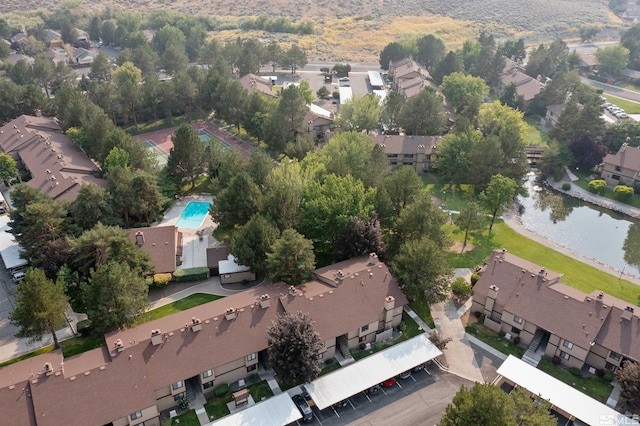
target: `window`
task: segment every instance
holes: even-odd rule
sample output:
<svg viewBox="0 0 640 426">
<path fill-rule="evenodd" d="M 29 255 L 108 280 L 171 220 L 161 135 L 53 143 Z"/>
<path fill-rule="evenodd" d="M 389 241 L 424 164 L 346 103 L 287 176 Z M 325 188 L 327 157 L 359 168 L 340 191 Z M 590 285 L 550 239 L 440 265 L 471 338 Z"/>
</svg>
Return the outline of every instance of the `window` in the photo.
<svg viewBox="0 0 640 426">
<path fill-rule="evenodd" d="M 208 381 L 210 382 L 207 382 L 203 384 L 203 388 L 206 389 L 213 387 L 213 383 L 215 382 L 211 381 Z"/>
<path fill-rule="evenodd" d="M 608 362 L 607 361 L 604 368 L 609 371 L 613 371 L 617 368 L 616 367 L 615 365 Z"/>
<path fill-rule="evenodd" d="M 257 353 L 253 353 L 251 354 L 246 357 L 247 361 L 252 361 L 256 359 L 257 355 Z"/>
<path fill-rule="evenodd" d="M 175 395 L 174 396 L 174 401 L 178 401 L 183 399 L 184 397 L 184 393 L 180 393 Z"/>
<path fill-rule="evenodd" d="M 360 337 L 359 340 L 360 343 L 365 341 L 366 340 L 366 336 L 362 336 L 364 337 Z"/>
<path fill-rule="evenodd" d="M 399 156 L 396 154 L 388 154 L 388 158 L 396 158 Z"/>
<path fill-rule="evenodd" d="M 324 353 L 321 353 L 317 354 L 317 359 L 323 359 L 324 355 Z"/>
<path fill-rule="evenodd" d="M 518 316 L 514 316 L 514 322 L 518 324 L 522 324 L 523 323 L 523 319 L 522 318 Z"/>
<path fill-rule="evenodd" d="M 611 177 L 612 179 L 616 180 L 620 180 L 620 176 L 616 174 L 612 174 Z"/>
<path fill-rule="evenodd" d="M 369 325 L 366 325 L 361 327 L 361 332 L 365 332 L 368 331 L 369 327 Z"/>
<path fill-rule="evenodd" d="M 411 166 L 414 164 L 411 162 L 403 162 L 403 165 L 407 166 Z"/>
<path fill-rule="evenodd" d="M 563 346 L 569 349 L 572 349 L 573 347 L 573 343 L 569 341 L 565 340 L 564 339 Z"/>
<path fill-rule="evenodd" d="M 207 378 L 212 376 L 213 374 L 213 370 L 211 369 L 208 370 L 202 373 L 202 378 Z"/>
<path fill-rule="evenodd" d="M 140 418 L 142 417 L 142 413 L 141 411 L 137 411 L 129 415 L 131 420 L 135 420 Z"/>
<path fill-rule="evenodd" d="M 619 172 L 623 170 L 622 169 L 620 166 L 615 166 L 615 171 Z"/>
<path fill-rule="evenodd" d="M 415 156 L 412 154 L 405 154 L 404 153 L 403 158 L 412 158 Z"/>
<path fill-rule="evenodd" d="M 512 326 L 511 331 L 512 334 L 516 334 L 517 336 L 519 334 L 521 330 L 517 328 Z"/>
<path fill-rule="evenodd" d="M 614 360 L 619 361 L 621 357 L 621 355 L 613 351 L 611 351 L 609 357 Z"/>
<path fill-rule="evenodd" d="M 172 389 L 175 390 L 179 389 L 183 387 L 183 382 L 181 381 L 175 382 L 177 383 L 172 384 Z"/>
<path fill-rule="evenodd" d="M 247 372 L 249 372 L 253 371 L 257 369 L 257 364 L 254 364 L 247 367 Z"/>
<path fill-rule="evenodd" d="M 570 359 L 570 355 L 567 353 L 563 351 L 560 352 L 560 357 L 563 359 L 568 361 Z"/>
</svg>

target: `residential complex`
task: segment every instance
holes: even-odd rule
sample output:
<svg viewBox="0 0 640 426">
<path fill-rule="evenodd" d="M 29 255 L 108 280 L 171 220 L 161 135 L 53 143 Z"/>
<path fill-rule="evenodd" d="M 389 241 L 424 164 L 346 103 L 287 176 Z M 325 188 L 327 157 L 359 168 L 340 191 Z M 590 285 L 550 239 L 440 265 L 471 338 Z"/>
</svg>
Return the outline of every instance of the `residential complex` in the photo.
<svg viewBox="0 0 640 426">
<path fill-rule="evenodd" d="M 607 154 L 603 161 L 603 168 L 601 175 L 608 185 L 612 186 L 623 185 L 631 186 L 635 188 L 640 180 L 640 147 L 635 147 L 629 146 L 624 142 L 616 154 Z"/>
<path fill-rule="evenodd" d="M 481 277 L 474 287 L 472 311 L 484 314 L 484 324 L 497 332 L 504 332 L 510 337 L 519 337 L 520 343 L 528 346 L 528 351 L 523 360 L 534 358 L 536 352 L 552 357 L 557 357 L 567 366 L 580 368 L 584 366 L 613 371 L 627 359 L 635 361 L 640 360 L 640 341 L 637 337 L 640 332 L 639 317 L 628 303 L 598 291 L 587 294 L 581 292 L 560 282 L 562 275 L 529 262 L 502 250 L 494 252 L 481 270 Z"/>
<path fill-rule="evenodd" d="M 383 149 L 389 160 L 389 164 L 392 169 L 403 166 L 411 166 L 415 171 L 420 173 L 428 171 L 431 167 L 435 159 L 437 146 L 442 140 L 442 136 L 417 136 L 395 135 L 372 135 L 369 136 L 374 143 L 380 145 Z"/>
<path fill-rule="evenodd" d="M 407 301 L 387 267 L 373 255 L 345 261 L 316 270 L 312 280 L 297 287 L 289 287 L 281 283 L 258 287 L 135 327 L 116 331 L 104 336 L 108 345 L 65 360 L 57 350 L 0 369 L 0 410 L 21 425 L 101 424 L 126 425 L 159 425 L 159 413 L 176 405 L 178 400 L 185 397 L 188 388 L 205 394 L 221 383 L 232 383 L 257 372 L 259 363 L 267 363 L 267 327 L 282 313 L 308 312 L 323 342 L 317 356 L 321 359 L 350 357 L 349 350 L 364 344 L 388 339 L 401 320 L 403 308 Z"/>
</svg>

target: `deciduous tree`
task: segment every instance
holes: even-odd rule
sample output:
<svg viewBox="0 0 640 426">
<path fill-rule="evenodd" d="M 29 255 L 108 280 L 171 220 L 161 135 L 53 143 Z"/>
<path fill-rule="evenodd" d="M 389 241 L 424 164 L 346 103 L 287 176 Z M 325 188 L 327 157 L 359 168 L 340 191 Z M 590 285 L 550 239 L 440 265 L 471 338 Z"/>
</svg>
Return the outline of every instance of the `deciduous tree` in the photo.
<svg viewBox="0 0 640 426">
<path fill-rule="evenodd" d="M 442 96 L 438 95 L 432 87 L 425 87 L 419 94 L 409 99 L 402 109 L 398 119 L 398 123 L 405 131 L 409 135 L 440 135 L 444 128 L 445 121 Z"/>
<path fill-rule="evenodd" d="M 502 213 L 511 202 L 518 191 L 518 184 L 512 179 L 499 174 L 493 176 L 485 191 L 480 194 L 480 202 L 482 206 L 491 216 L 491 220 L 489 228 L 489 232 L 491 232 L 496 216 Z"/>
<path fill-rule="evenodd" d="M 0 153 L 0 181 L 7 181 L 12 178 L 16 176 L 17 170 L 17 166 L 16 162 L 12 157 L 7 154 L 3 152 L 4 153 Z"/>
<path fill-rule="evenodd" d="M 316 332 L 314 324 L 308 313 L 299 312 L 280 314 L 275 322 L 273 320 L 267 331 L 268 351 L 269 359 L 277 375 L 282 382 L 291 385 L 305 383 L 309 383 L 317 377 L 321 370 L 321 363 L 317 355 L 321 347 L 320 335 Z"/>
<path fill-rule="evenodd" d="M 334 246 L 335 252 L 334 256 L 336 261 L 340 261 L 360 256 L 371 253 L 375 253 L 381 257 L 385 255 L 386 247 L 383 241 L 379 221 L 377 216 L 374 212 L 367 221 L 357 217 L 352 217 L 346 227 L 339 231 L 336 237 Z"/>
<path fill-rule="evenodd" d="M 458 72 L 455 72 L 444 77 L 440 88 L 447 99 L 459 114 L 467 109 L 466 116 L 472 119 L 477 113 L 479 108 L 482 103 L 485 96 L 489 94 L 489 89 L 485 82 L 480 78 Z"/>
<path fill-rule="evenodd" d="M 461 209 L 454 222 L 457 228 L 461 231 L 465 233 L 462 250 L 461 253 L 466 248 L 469 232 L 480 229 L 483 225 L 484 221 L 484 216 L 478 204 L 474 202 L 470 202 Z"/>
<path fill-rule="evenodd" d="M 270 250 L 267 254 L 267 271 L 272 282 L 282 281 L 291 285 L 297 285 L 308 281 L 311 277 L 311 273 L 315 267 L 315 256 L 312 242 L 299 233 L 292 229 L 286 229 L 282 234 L 280 238 L 273 243 Z"/>
<path fill-rule="evenodd" d="M 379 104 L 379 98 L 373 94 L 356 95 L 346 102 L 341 105 L 340 116 L 337 121 L 338 126 L 342 129 L 349 131 L 365 131 L 368 133 L 373 130 L 378 129 L 380 124 L 380 120 L 381 108 Z"/>
<path fill-rule="evenodd" d="M 629 59 L 630 51 L 625 47 L 618 45 L 600 48 L 596 51 L 596 57 L 599 64 L 598 68 L 600 72 L 613 77 L 617 77 L 627 66 Z"/>
<path fill-rule="evenodd" d="M 278 237 L 280 233 L 277 227 L 259 214 L 255 214 L 248 222 L 234 233 L 230 245 L 230 251 L 235 257 L 239 264 L 250 266 L 255 273 L 262 274 L 266 272 L 266 263 L 267 253 Z"/>
<path fill-rule="evenodd" d="M 130 116 L 133 120 L 137 130 L 138 129 L 137 118 L 137 112 L 142 98 L 142 94 L 140 84 L 142 80 L 141 70 L 132 63 L 130 62 L 125 62 L 124 64 L 116 69 L 112 75 L 118 89 L 123 108 Z"/>
<path fill-rule="evenodd" d="M 213 204 L 210 209 L 211 214 L 215 221 L 218 222 L 223 229 L 230 229 L 237 225 L 241 226 L 247 223 L 254 214 L 259 211 L 261 202 L 262 192 L 247 172 L 243 171 L 234 176 L 231 180 L 228 187 L 218 193 Z"/>
</svg>

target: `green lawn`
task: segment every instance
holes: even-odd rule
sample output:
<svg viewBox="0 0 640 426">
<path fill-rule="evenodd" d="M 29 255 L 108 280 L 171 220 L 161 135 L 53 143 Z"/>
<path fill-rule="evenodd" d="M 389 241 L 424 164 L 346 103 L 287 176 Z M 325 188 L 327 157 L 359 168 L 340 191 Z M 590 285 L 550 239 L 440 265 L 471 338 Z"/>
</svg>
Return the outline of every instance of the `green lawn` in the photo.
<svg viewBox="0 0 640 426">
<path fill-rule="evenodd" d="M 136 320 L 137 325 L 151 321 L 182 311 L 216 300 L 223 297 L 219 296 L 201 293 L 196 293 L 185 298 L 146 312 L 138 316 Z"/>
<path fill-rule="evenodd" d="M 576 377 L 568 371 L 554 365 L 548 357 L 544 356 L 539 363 L 537 368 L 555 378 L 565 383 L 601 402 L 605 404 L 612 390 L 611 385 L 602 379 L 595 377 Z"/>
<path fill-rule="evenodd" d="M 392 344 L 374 343 L 370 350 L 361 350 L 353 351 L 352 356 L 356 361 L 392 346 L 407 340 L 424 332 L 423 330 L 420 330 L 418 324 L 404 312 L 402 322 L 405 328 L 401 336 L 396 339 Z"/>
<path fill-rule="evenodd" d="M 106 345 L 106 343 L 103 335 L 92 335 L 88 336 L 80 336 L 65 340 L 60 342 L 64 358 L 68 358 L 78 354 L 83 353 L 102 346 Z"/>
<path fill-rule="evenodd" d="M 224 397 L 215 399 L 205 403 L 204 407 L 210 420 L 220 419 L 225 416 L 231 414 L 226 404 L 233 401 L 233 396 L 230 394 Z"/>
<path fill-rule="evenodd" d="M 637 86 L 632 83 L 629 83 L 624 81 L 620 81 L 615 83 L 615 86 L 636 92 L 640 92 L 640 87 Z"/>
<path fill-rule="evenodd" d="M 541 130 L 538 128 L 539 118 L 535 117 L 527 117 L 523 119 L 527 125 L 526 134 L 524 140 L 525 145 L 534 146 L 547 146 L 549 140 L 548 133 Z"/>
<path fill-rule="evenodd" d="M 621 108 L 628 114 L 640 114 L 640 103 L 630 101 L 614 96 L 607 94 L 602 94 L 607 100 L 607 102 L 611 103 Z"/>
<path fill-rule="evenodd" d="M 472 323 L 465 328 L 467 332 L 495 349 L 507 355 L 513 355 L 518 358 L 522 358 L 526 350 L 500 336 L 492 330 L 480 323 Z"/>
<path fill-rule="evenodd" d="M 587 178 L 592 175 L 592 171 L 575 170 L 571 171 L 580 179 L 571 183 L 574 184 L 585 190 L 589 190 Z M 634 193 L 631 199 L 624 203 L 637 208 L 640 208 L 640 195 Z M 613 189 L 609 187 L 605 187 L 604 191 L 600 195 L 603 197 L 613 200 L 615 200 L 613 193 Z"/>
<path fill-rule="evenodd" d="M 171 424 L 173 426 L 200 426 L 200 422 L 194 409 L 185 412 L 173 418 Z"/>
<path fill-rule="evenodd" d="M 4 367 L 11 364 L 33 357 L 46 353 L 50 352 L 54 350 L 54 345 L 52 344 L 36 350 L 20 356 L 0 363 L 0 367 Z"/>
<path fill-rule="evenodd" d="M 435 326 L 431 314 L 429 305 L 423 296 L 420 296 L 417 300 L 409 302 L 409 305 L 411 308 L 429 327 L 434 328 Z"/>
<path fill-rule="evenodd" d="M 469 202 L 474 199 L 473 188 L 469 185 L 450 185 L 452 184 L 442 182 L 440 177 L 432 174 L 425 173 L 420 175 L 424 184 L 426 190 L 433 196 L 445 203 L 448 210 L 458 211 Z"/>
<path fill-rule="evenodd" d="M 334 360 L 335 361 L 330 364 L 326 365 L 321 371 L 318 376 L 322 376 L 338 369 L 341 367 L 339 363 Z"/>
<path fill-rule="evenodd" d="M 260 402 L 264 398 L 268 398 L 274 395 L 270 387 L 265 380 L 252 384 L 247 387 L 250 393 L 253 398 L 254 402 Z"/>
</svg>

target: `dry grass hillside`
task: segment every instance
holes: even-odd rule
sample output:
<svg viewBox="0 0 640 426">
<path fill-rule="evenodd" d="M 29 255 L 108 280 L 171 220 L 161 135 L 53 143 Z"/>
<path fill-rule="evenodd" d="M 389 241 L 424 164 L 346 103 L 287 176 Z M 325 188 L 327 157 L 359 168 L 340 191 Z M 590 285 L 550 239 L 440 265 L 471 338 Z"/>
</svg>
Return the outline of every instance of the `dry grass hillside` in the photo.
<svg viewBox="0 0 640 426">
<path fill-rule="evenodd" d="M 274 0 L 270 1 L 188 0 L 104 0 L 100 2 L 85 1 L 81 4 L 89 10 L 110 6 L 125 10 L 141 12 L 162 8 L 175 10 L 183 13 L 206 15 L 219 22 L 234 22 L 240 18 L 262 14 L 288 17 L 294 20 L 309 20 L 314 22 L 317 35 L 300 37 L 282 34 L 268 35 L 257 33 L 241 34 L 275 39 L 285 43 L 295 40 L 311 51 L 313 57 L 337 60 L 374 60 L 382 48 L 391 41 L 404 39 L 431 32 L 440 35 L 450 48 L 457 47 L 467 38 L 475 36 L 479 30 L 486 30 L 499 37 L 525 37 L 530 43 L 574 35 L 579 26 L 586 23 L 619 25 L 617 18 L 608 11 L 605 0 L 352 0 Z M 0 2 L 0 13 L 44 9 L 53 10 L 60 4 L 61 0 L 14 0 Z M 237 30 L 220 32 L 214 36 L 224 39 L 233 39 L 242 33 Z"/>
</svg>

